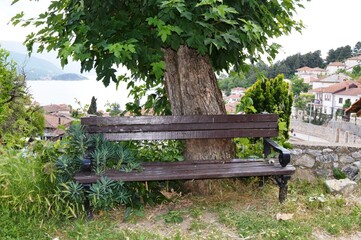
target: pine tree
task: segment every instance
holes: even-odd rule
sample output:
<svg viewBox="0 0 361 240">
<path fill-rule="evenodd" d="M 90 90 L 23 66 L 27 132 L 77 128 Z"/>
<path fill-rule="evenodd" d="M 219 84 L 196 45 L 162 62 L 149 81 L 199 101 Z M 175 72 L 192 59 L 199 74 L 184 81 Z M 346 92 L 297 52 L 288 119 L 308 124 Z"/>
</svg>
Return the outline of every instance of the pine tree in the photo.
<svg viewBox="0 0 361 240">
<path fill-rule="evenodd" d="M 91 100 L 91 103 L 87 112 L 89 114 L 97 114 L 97 102 L 96 104 L 97 99 L 93 96 Z"/>
</svg>

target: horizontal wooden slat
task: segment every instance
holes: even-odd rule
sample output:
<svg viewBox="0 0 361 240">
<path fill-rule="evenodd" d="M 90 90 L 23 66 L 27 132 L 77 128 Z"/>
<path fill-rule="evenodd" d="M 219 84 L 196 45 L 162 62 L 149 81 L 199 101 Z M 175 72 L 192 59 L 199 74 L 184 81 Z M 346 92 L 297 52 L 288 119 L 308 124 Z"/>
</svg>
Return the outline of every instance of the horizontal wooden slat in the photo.
<svg viewBox="0 0 361 240">
<path fill-rule="evenodd" d="M 137 172 L 129 172 L 129 173 L 112 170 L 107 171 L 104 175 L 113 180 L 120 181 L 151 181 L 174 180 L 205 179 L 227 178 L 232 177 L 266 176 L 286 175 L 290 175 L 294 173 L 295 169 L 293 166 L 289 165 L 283 168 L 279 165 L 273 165 L 258 161 L 247 161 L 243 163 L 242 162 L 212 163 L 198 163 L 184 164 L 178 167 L 172 166 L 172 163 L 168 163 L 168 166 L 156 163 L 152 164 L 150 163 L 143 165 L 143 171 Z M 77 182 L 86 184 L 96 182 L 100 177 L 94 174 L 78 173 L 74 178 Z"/>
<path fill-rule="evenodd" d="M 142 125 L 116 125 L 104 126 L 90 125 L 86 126 L 86 131 L 90 133 L 114 133 L 137 132 L 147 132 L 170 131 L 175 131 L 206 130 L 219 130 L 242 129 L 250 129 L 254 128 L 261 129 L 277 129 L 278 125 L 276 121 L 272 122 L 258 122 L 236 123 L 205 123 L 173 124 L 164 124 Z"/>
<path fill-rule="evenodd" d="M 163 132 L 145 132 L 123 133 L 105 133 L 104 136 L 107 139 L 111 141 L 139 140 L 157 140 L 180 139 L 201 139 L 224 138 L 247 137 L 273 137 L 278 136 L 278 132 L 276 129 L 272 130 L 268 129 L 248 129 L 246 130 L 231 130 L 227 131 L 223 130 L 199 131 L 185 131 Z"/>
<path fill-rule="evenodd" d="M 215 122 L 223 123 L 232 122 L 236 123 L 247 122 L 258 122 L 277 121 L 277 114 L 247 114 L 243 115 L 202 115 L 180 116 L 144 116 L 122 117 L 86 117 L 81 119 L 81 125 L 99 125 L 97 126 L 105 125 L 112 125 L 127 124 L 131 125 L 138 124 L 183 124 L 200 122 L 201 123 L 217 123 Z"/>
</svg>

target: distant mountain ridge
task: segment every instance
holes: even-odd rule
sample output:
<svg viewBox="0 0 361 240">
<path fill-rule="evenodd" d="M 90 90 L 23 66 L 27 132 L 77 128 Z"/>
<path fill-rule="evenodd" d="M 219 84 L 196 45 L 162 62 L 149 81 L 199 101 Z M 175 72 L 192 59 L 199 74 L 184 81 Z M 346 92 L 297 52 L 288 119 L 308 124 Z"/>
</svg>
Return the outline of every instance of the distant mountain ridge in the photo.
<svg viewBox="0 0 361 240">
<path fill-rule="evenodd" d="M 10 56 L 18 65 L 20 69 L 19 70 L 24 72 L 27 80 L 66 80 L 70 81 L 75 80 L 75 81 L 80 80 L 86 80 L 87 78 L 79 74 L 71 73 L 66 73 L 47 60 L 31 56 L 30 59 L 28 55 L 12 51 L 10 51 Z"/>
<path fill-rule="evenodd" d="M 26 49 L 22 44 L 15 42 L 0 42 L 0 47 L 4 48 L 10 52 L 10 58 L 14 60 L 19 66 L 19 70 L 24 72 L 27 80 L 64 80 L 71 81 L 86 80 L 87 78 L 79 74 L 75 73 L 71 73 L 65 72 L 58 67 L 50 61 L 56 62 L 56 58 L 54 55 L 47 53 L 41 55 L 36 53 L 32 54 L 30 58 L 28 55 Z M 39 57 L 43 55 L 49 59 L 49 61 L 43 58 Z"/>
</svg>

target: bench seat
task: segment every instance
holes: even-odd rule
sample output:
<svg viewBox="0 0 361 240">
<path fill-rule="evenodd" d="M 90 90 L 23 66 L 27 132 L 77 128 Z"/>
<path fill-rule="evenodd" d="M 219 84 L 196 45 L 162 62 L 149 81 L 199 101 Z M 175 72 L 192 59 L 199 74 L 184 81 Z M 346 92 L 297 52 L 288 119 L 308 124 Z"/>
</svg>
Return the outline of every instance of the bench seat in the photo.
<svg viewBox="0 0 361 240">
<path fill-rule="evenodd" d="M 113 180 L 126 182 L 139 181 L 152 181 L 175 180 L 211 179 L 240 177 L 263 176 L 291 175 L 295 172 L 295 168 L 291 165 L 284 167 L 278 164 L 271 164 L 261 160 L 253 160 L 235 159 L 230 161 L 193 161 L 171 162 L 160 162 L 142 163 L 140 171 L 124 172 L 113 170 L 107 170 L 103 175 Z M 74 179 L 78 182 L 84 184 L 94 183 L 102 177 L 92 173 L 80 172 L 75 175 Z"/>
</svg>

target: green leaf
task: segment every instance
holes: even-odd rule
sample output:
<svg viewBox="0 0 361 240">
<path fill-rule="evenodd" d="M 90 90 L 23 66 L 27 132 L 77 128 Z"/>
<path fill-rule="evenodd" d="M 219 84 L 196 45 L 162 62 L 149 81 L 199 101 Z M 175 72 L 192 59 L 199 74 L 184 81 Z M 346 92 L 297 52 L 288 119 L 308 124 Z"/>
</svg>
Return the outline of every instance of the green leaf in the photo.
<svg viewBox="0 0 361 240">
<path fill-rule="evenodd" d="M 151 64 L 152 68 L 152 72 L 156 77 L 158 79 L 163 77 L 166 66 L 165 62 L 163 61 L 158 61 L 160 62 L 153 63 Z"/>
</svg>

